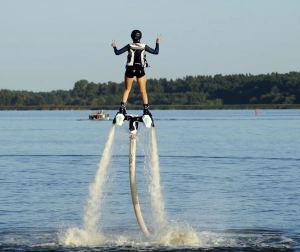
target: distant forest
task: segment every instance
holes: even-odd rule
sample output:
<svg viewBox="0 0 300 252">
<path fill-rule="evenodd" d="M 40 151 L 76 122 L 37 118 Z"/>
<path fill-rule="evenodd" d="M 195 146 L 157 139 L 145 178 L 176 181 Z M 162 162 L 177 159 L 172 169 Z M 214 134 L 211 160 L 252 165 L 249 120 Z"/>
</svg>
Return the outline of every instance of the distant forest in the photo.
<svg viewBox="0 0 300 252">
<path fill-rule="evenodd" d="M 281 74 L 275 72 L 270 74 L 262 74 L 258 75 L 244 74 L 205 76 L 188 76 L 174 80 L 165 78 L 155 79 L 148 79 L 147 84 L 147 90 L 149 98 L 149 102 L 152 109 L 183 109 L 232 108 L 300 108 L 300 72 L 292 72 Z M 0 110 L 17 109 L 118 109 L 124 88 L 124 83 L 117 83 L 113 82 L 103 83 L 96 83 L 85 80 L 79 80 L 74 85 L 73 89 L 69 90 L 57 90 L 49 92 L 39 92 L 19 91 L 4 89 L 0 89 Z M 130 109 L 140 108 L 141 104 L 141 97 L 138 90 L 138 86 L 134 83 L 127 105 Z"/>
</svg>

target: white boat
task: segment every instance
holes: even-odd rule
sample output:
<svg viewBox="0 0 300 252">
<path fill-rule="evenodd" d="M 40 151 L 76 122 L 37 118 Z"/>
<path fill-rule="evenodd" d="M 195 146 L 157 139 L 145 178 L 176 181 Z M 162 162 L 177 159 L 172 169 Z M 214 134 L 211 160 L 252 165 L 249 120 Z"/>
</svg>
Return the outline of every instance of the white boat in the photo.
<svg viewBox="0 0 300 252">
<path fill-rule="evenodd" d="M 102 110 L 89 115 L 89 119 L 92 120 L 109 120 L 109 113 Z"/>
</svg>

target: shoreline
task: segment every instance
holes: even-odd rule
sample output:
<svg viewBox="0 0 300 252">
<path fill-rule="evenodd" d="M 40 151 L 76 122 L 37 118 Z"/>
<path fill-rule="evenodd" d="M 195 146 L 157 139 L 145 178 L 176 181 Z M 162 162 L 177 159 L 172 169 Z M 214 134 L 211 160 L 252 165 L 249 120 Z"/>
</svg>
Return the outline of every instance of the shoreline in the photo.
<svg viewBox="0 0 300 252">
<path fill-rule="evenodd" d="M 151 110 L 244 110 L 265 109 L 300 109 L 300 104 L 242 104 L 238 104 L 234 105 L 151 105 Z M 101 109 L 106 110 L 118 110 L 120 106 L 112 105 L 106 105 L 100 106 L 99 107 L 91 106 L 0 106 L 0 111 L 21 110 L 19 111 L 25 110 L 23 111 L 30 110 L 97 110 Z M 126 106 L 132 110 L 137 110 L 141 108 L 141 105 L 131 105 L 129 104 Z"/>
</svg>

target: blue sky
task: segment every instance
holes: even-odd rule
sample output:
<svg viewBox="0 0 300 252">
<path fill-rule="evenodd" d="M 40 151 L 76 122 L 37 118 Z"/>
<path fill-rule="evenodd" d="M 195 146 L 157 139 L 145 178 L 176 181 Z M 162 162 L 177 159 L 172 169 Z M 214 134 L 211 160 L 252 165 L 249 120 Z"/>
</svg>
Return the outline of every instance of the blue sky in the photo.
<svg viewBox="0 0 300 252">
<path fill-rule="evenodd" d="M 187 75 L 244 74 L 265 74 L 273 72 L 286 73 L 290 71 L 299 71 L 300 61 L 300 0 L 173 0 L 131 1 L 117 0 L 113 1 L 89 0 L 0 0 L 0 89 L 38 91 L 67 90 L 72 89 L 76 81 L 86 79 L 91 82 L 100 83 L 111 81 L 121 83 L 124 78 L 126 55 L 115 56 L 111 47 L 111 41 L 115 38 L 118 49 L 131 42 L 130 34 L 133 29 L 140 29 L 143 34 L 142 42 L 154 48 L 157 34 L 162 34 L 159 55 L 148 55 L 147 59 L 151 67 L 146 69 L 147 78 L 164 78 L 171 79 L 182 78 Z"/>
</svg>

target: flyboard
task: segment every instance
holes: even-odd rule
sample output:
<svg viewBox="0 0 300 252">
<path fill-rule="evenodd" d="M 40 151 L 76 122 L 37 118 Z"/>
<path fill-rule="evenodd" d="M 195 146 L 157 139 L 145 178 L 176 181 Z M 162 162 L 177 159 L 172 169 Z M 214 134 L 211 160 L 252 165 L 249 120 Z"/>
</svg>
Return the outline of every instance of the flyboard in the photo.
<svg viewBox="0 0 300 252">
<path fill-rule="evenodd" d="M 129 121 L 130 142 L 129 161 L 130 183 L 131 193 L 133 206 L 136 217 L 140 228 L 145 235 L 149 235 L 149 232 L 146 226 L 142 215 L 137 192 L 136 181 L 136 170 L 135 166 L 136 162 L 136 141 L 138 126 L 139 122 L 142 122 L 146 128 L 154 127 L 154 123 L 152 117 L 149 115 L 145 115 L 141 116 L 128 114 L 124 115 L 120 113 L 118 113 L 113 120 L 113 124 L 120 126 L 122 126 L 125 120 Z"/>
</svg>

